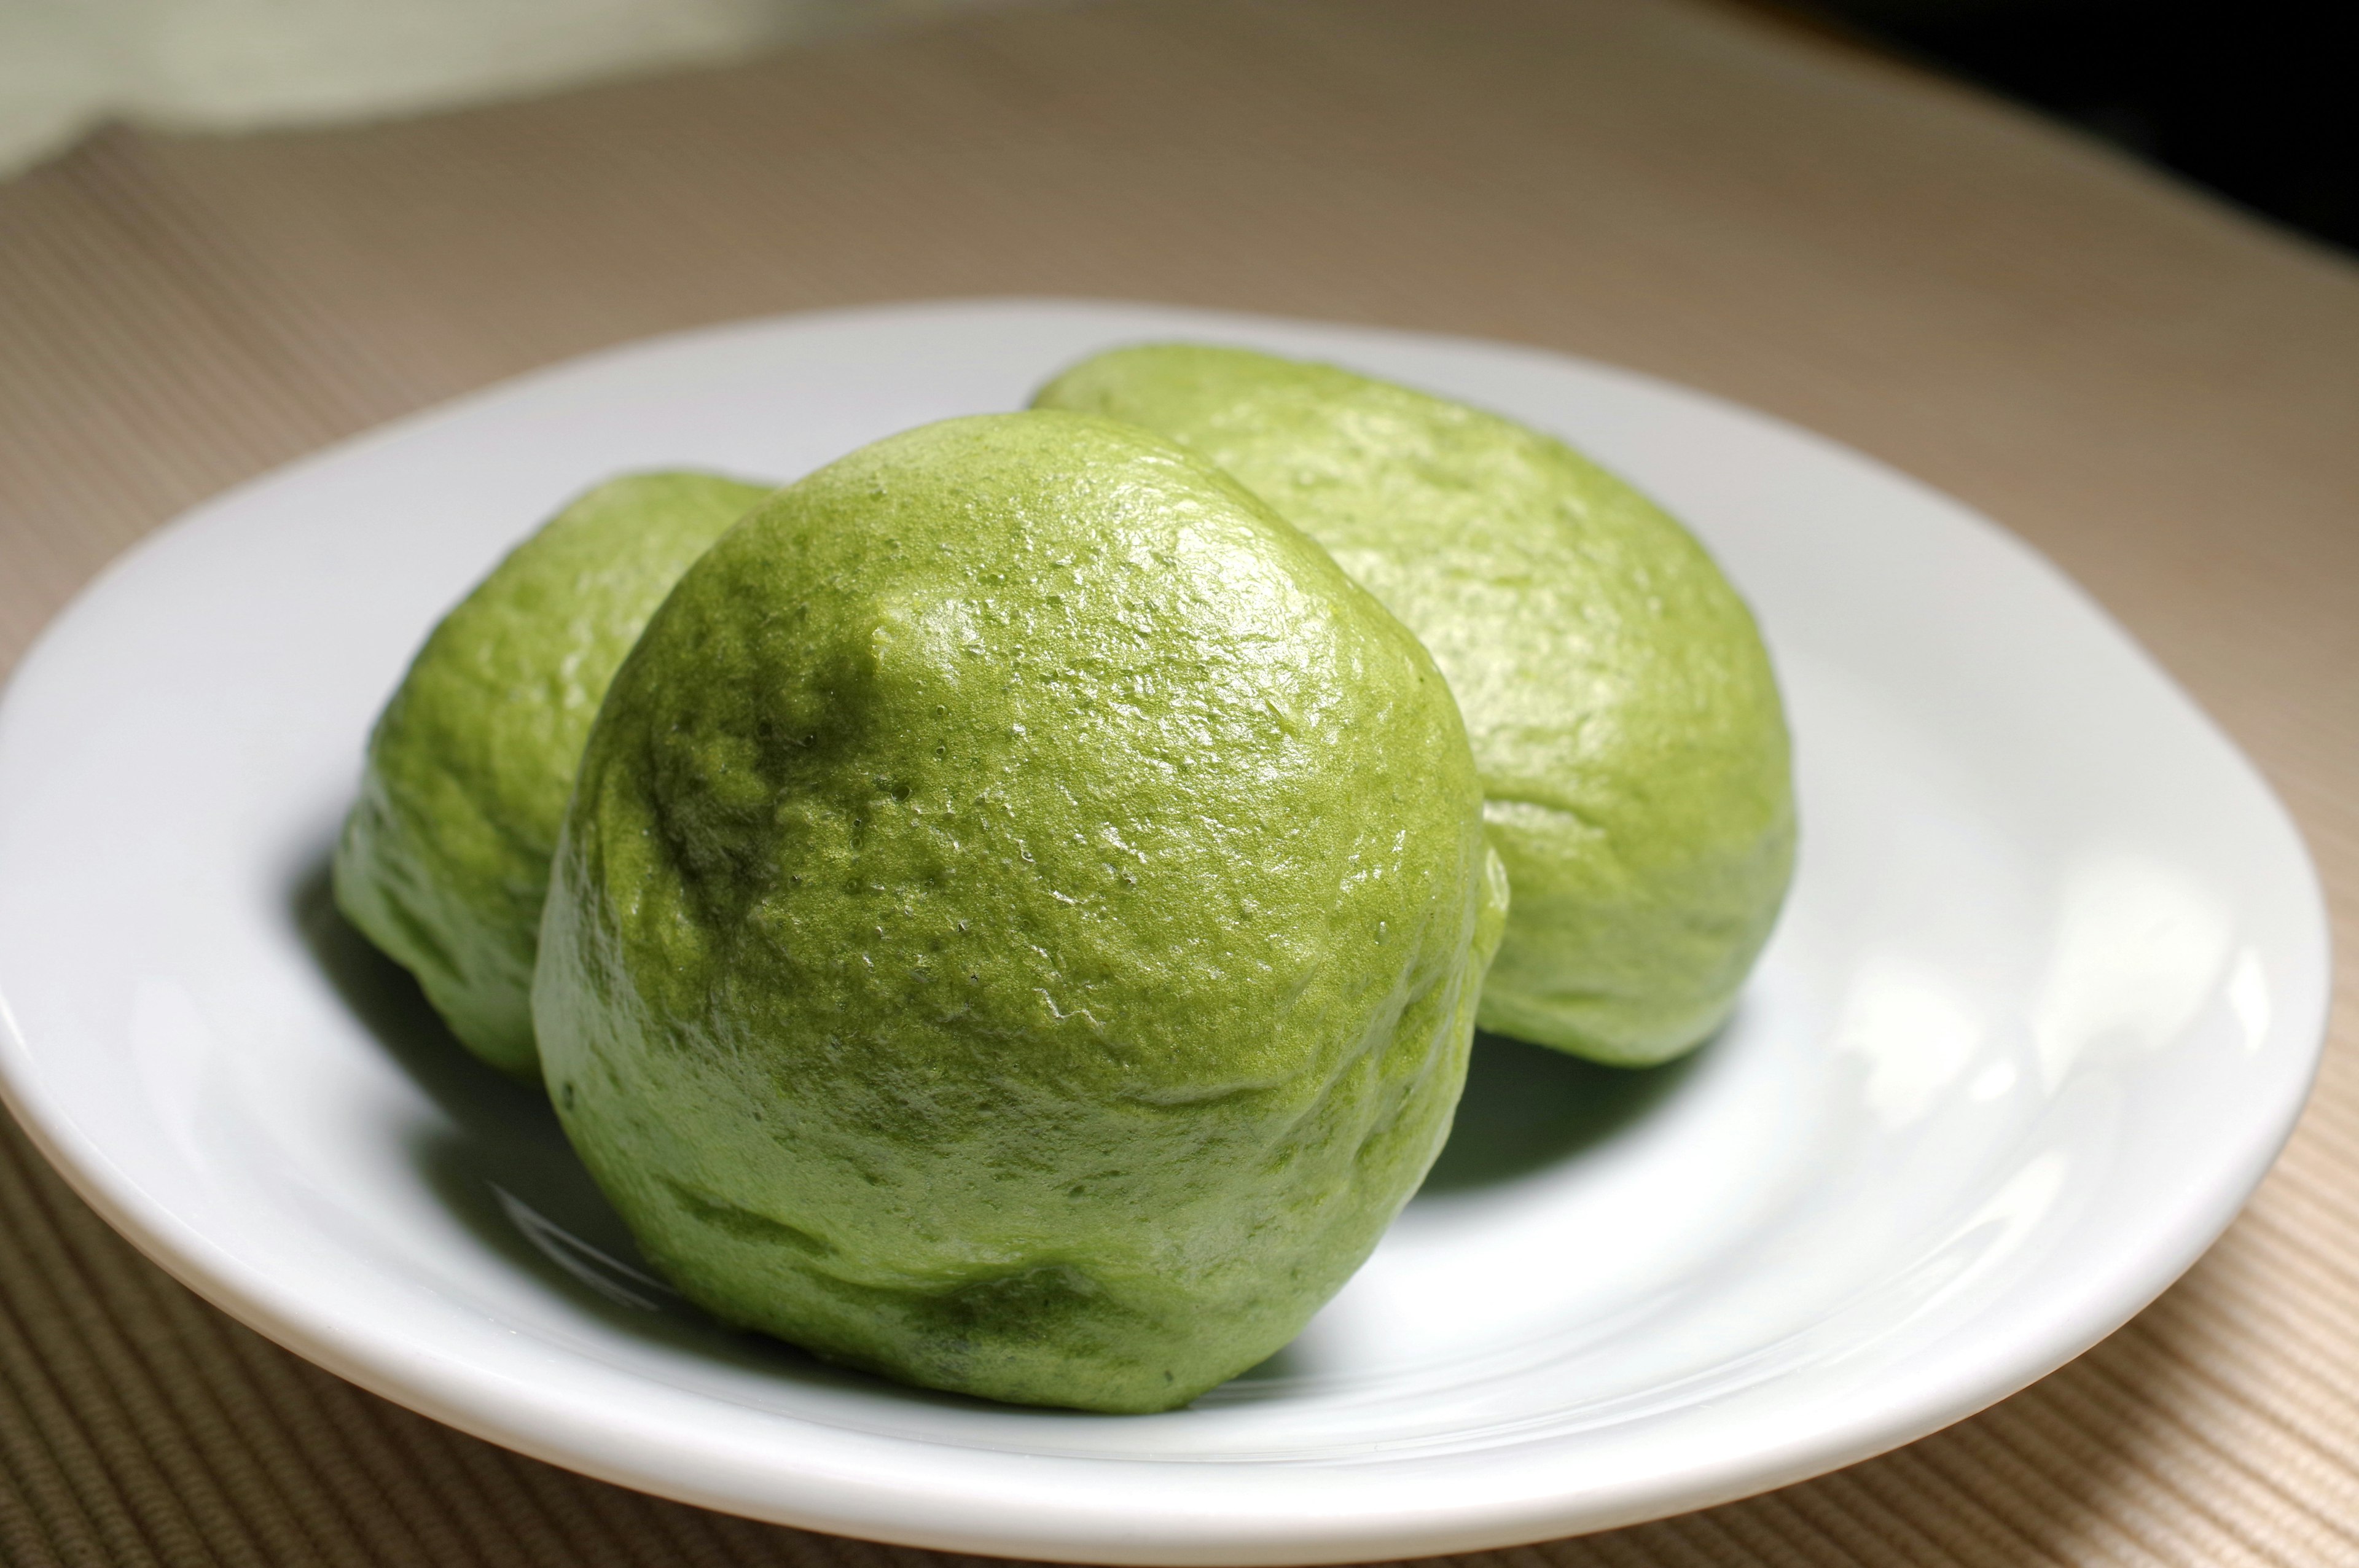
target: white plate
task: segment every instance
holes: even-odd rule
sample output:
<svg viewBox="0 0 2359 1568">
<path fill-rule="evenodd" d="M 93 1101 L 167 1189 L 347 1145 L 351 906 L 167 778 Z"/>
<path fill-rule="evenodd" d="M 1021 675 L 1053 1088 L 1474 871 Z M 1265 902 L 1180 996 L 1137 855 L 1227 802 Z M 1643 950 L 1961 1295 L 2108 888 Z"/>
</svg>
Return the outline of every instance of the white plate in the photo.
<svg viewBox="0 0 2359 1568">
<path fill-rule="evenodd" d="M 0 709 L 0 990 L 8 1102 L 86 1198 L 162 1265 L 237 1317 L 355 1382 L 470 1432 L 602 1477 L 726 1510 L 859 1536 L 976 1552 L 1144 1563 L 1312 1563 L 1470 1550 L 1616 1525 L 1731 1498 L 1858 1460 L 1958 1420 L 2051 1369 L 2117 1326 L 2178 1275 L 2229 1222 L 2287 1136 L 2317 1062 L 2328 989 L 2322 903 L 2297 833 L 2249 765 L 2100 611 L 2021 545 L 1952 503 L 1856 455 L 1753 413 L 1627 373 L 1500 345 L 1134 306 L 985 301 L 756 321 L 639 344 L 559 367 L 351 442 L 202 506 L 106 573 L 28 656 Z M 1685 515 L 1759 611 L 1785 681 L 1797 737 L 1805 847 L 1790 908 L 1732 1027 L 1688 1065 L 1620 1076 L 1516 1045 L 1486 1044 L 1443 1163 L 1359 1277 L 1277 1360 L 1173 1414 L 1115 1418 L 1014 1409 L 895 1388 L 710 1325 L 644 1274 L 542 1106 L 462 1059 L 406 984 L 330 913 L 322 869 L 372 717 L 430 622 L 527 527 L 578 487 L 631 466 L 695 464 L 783 479 L 916 422 L 1017 405 L 1051 371 L 1103 345 L 1169 335 L 1331 359 L 1495 406 L 1575 440 Z"/>
</svg>

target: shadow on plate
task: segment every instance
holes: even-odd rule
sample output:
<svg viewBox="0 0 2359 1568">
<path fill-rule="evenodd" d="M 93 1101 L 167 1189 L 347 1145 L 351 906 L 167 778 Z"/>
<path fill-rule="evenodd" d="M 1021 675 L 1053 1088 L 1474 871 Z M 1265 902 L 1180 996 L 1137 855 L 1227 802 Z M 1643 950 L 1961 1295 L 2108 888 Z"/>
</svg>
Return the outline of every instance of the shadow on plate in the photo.
<svg viewBox="0 0 2359 1568">
<path fill-rule="evenodd" d="M 1474 1039 L 1466 1084 L 1449 1140 L 1421 1187 L 1419 1196 L 1456 1195 L 1515 1180 L 1578 1158 L 1638 1124 L 1673 1094 L 1713 1047 L 1712 1044 L 1663 1066 L 1633 1069 L 1603 1065 L 1506 1037 L 1479 1033 Z"/>
</svg>

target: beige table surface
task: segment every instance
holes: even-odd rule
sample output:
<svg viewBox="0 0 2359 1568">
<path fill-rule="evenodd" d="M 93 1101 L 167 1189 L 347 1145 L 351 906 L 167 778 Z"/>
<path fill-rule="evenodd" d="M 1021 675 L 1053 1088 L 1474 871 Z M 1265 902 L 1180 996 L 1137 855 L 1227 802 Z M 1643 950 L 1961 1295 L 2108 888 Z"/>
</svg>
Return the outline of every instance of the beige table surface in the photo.
<svg viewBox="0 0 2359 1568">
<path fill-rule="evenodd" d="M 2251 752 L 2302 823 L 2350 949 L 2359 891 L 2359 269 L 2049 128 L 1901 70 L 1685 0 L 1113 0 L 976 16 L 940 28 L 843 41 L 754 65 L 375 128 L 228 142 L 109 134 L 0 190 L 0 664 L 119 550 L 207 494 L 353 430 L 554 359 L 660 330 L 807 307 L 1005 292 L 1152 298 L 1485 335 L 1636 365 L 1781 414 L 1909 470 L 2002 519 L 2087 585 Z M 103 1228 L 9 1129 L 0 1134 L 0 1561 L 11 1564 L 718 1564 L 924 1562 L 932 1556 L 749 1524 L 583 1480 L 454 1433 L 314 1370 L 193 1299 Z M 2359 1020 L 2345 979 L 2320 1089 L 2284 1160 L 2223 1242 L 2147 1313 L 2083 1358 L 1980 1417 L 1851 1470 L 1702 1514 L 1483 1559 L 1487 1563 L 2359 1563 Z"/>
</svg>

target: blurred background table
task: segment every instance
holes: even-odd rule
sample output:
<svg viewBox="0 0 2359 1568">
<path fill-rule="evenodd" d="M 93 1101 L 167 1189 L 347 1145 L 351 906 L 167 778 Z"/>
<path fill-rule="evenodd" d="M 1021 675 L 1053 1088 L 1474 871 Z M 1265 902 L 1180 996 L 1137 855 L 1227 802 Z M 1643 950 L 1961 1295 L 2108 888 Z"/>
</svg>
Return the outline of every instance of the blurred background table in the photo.
<svg viewBox="0 0 2359 1568">
<path fill-rule="evenodd" d="M 2255 757 L 2294 810 L 2320 861 L 2347 951 L 2359 889 L 2359 269 L 2060 130 L 1810 32 L 1683 0 L 1111 0 L 1017 7 L 811 46 L 756 61 L 369 128 L 213 140 L 110 130 L 0 189 L 0 667 L 107 559 L 189 504 L 330 440 L 548 361 L 655 331 L 762 313 L 925 297 L 1035 293 L 1168 300 L 1506 338 L 1632 365 L 1763 407 L 1866 450 L 1985 509 L 2091 588 Z M 935 1554 L 832 1540 L 669 1505 L 524 1460 L 411 1415 L 308 1367 L 197 1302 L 104 1229 L 8 1128 L 0 1130 L 0 1561 L 112 1565 L 930 1563 Z M 1980 1416 L 1877 1461 L 1717 1510 L 1484 1559 L 1503 1563 L 2316 1563 L 2359 1561 L 2359 1027 L 2344 981 L 2320 1089 L 2284 1160 L 2229 1236 L 2171 1292 L 2089 1356 Z"/>
</svg>

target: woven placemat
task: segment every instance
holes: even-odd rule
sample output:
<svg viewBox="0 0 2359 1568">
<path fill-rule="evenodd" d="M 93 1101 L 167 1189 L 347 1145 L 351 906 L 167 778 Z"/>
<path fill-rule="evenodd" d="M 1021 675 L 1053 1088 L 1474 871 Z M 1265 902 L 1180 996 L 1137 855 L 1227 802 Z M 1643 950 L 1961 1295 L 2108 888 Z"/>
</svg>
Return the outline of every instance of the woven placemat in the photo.
<svg viewBox="0 0 2359 1568">
<path fill-rule="evenodd" d="M 2322 867 L 2345 946 L 2359 897 L 2359 271 L 2058 132 L 1905 70 L 1680 0 L 1116 0 L 1023 8 L 706 72 L 406 124 L 237 142 L 108 134 L 0 190 L 0 661 L 12 660 L 74 590 L 132 540 L 220 488 L 377 421 L 558 358 L 660 330 L 762 313 L 889 299 L 1010 293 L 1143 297 L 1489 335 L 1632 364 L 1772 410 L 1888 460 L 2003 519 L 2088 586 L 2250 751 L 2293 808 Z M 238 1327 L 147 1265 L 72 1198 L 11 1128 L 0 1133 L 0 1558 L 11 1564 L 934 1563 L 937 1555 L 837 1541 L 665 1504 L 511 1455 L 358 1392 Z M 1487 1565 L 2359 1562 L 2359 1024 L 2345 984 L 2319 1092 L 2285 1159 L 2227 1238 L 2161 1301 L 2088 1356 L 1979 1418 L 1840 1474 L 1703 1514 L 1478 1559 Z"/>
</svg>

